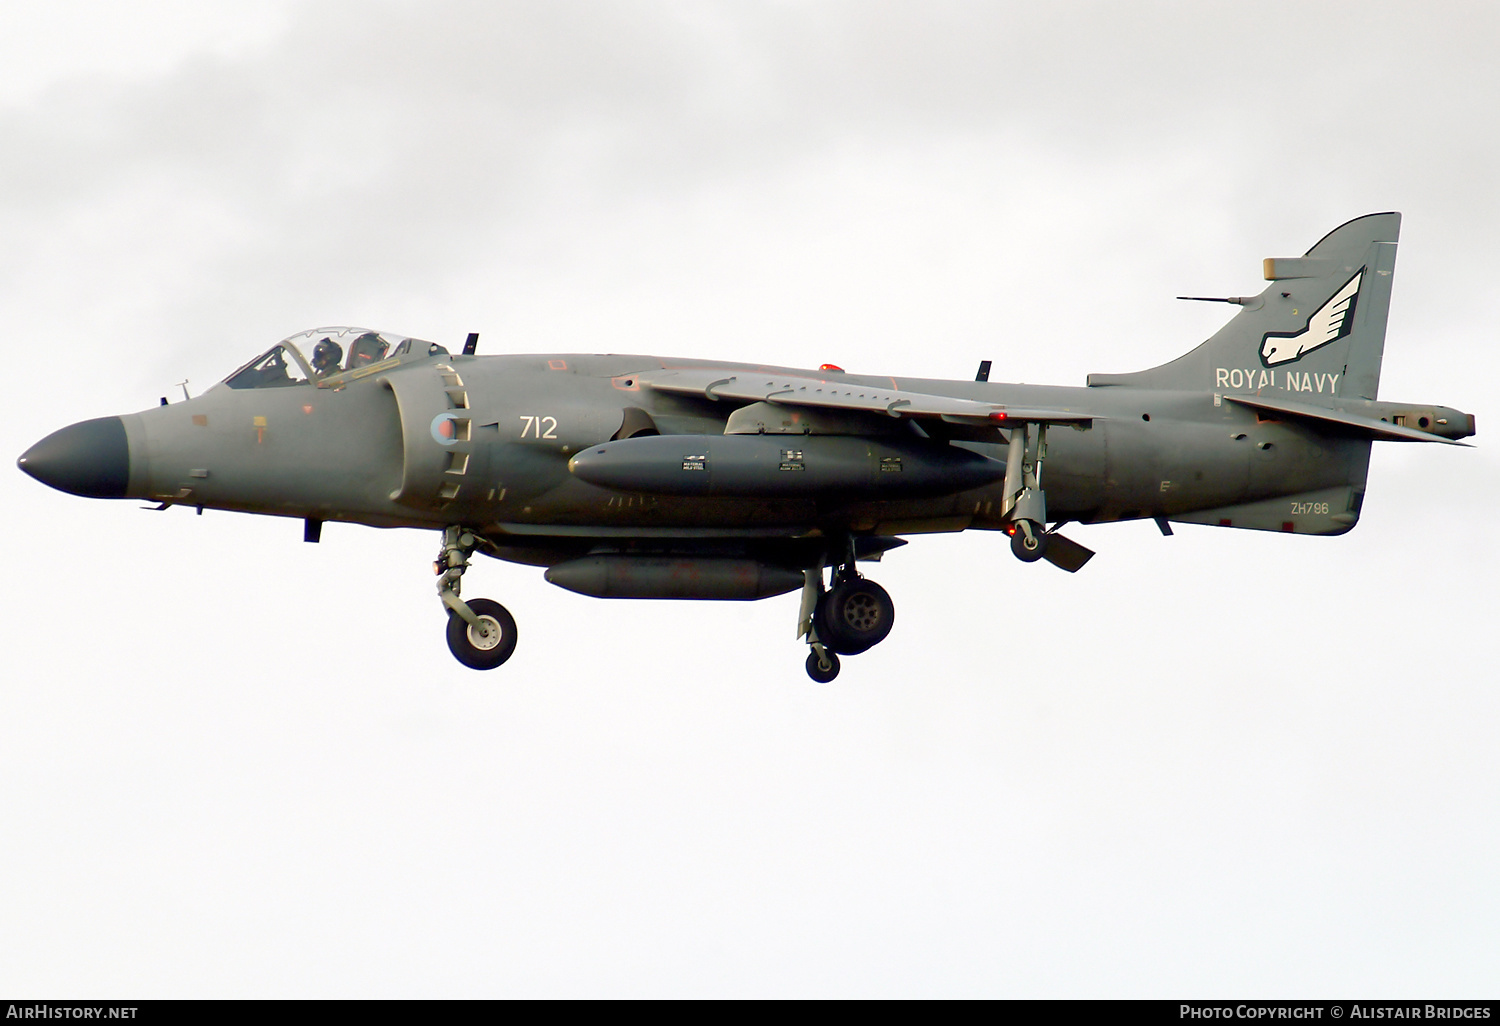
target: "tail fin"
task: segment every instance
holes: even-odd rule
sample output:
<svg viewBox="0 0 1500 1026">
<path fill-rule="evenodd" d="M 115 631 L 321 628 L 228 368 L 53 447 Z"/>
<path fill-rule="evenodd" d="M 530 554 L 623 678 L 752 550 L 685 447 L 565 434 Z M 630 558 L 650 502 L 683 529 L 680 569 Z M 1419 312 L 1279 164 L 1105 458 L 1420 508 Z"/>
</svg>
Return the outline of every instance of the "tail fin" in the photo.
<svg viewBox="0 0 1500 1026">
<path fill-rule="evenodd" d="M 1272 283 L 1259 296 L 1230 299 L 1244 308 L 1214 336 L 1184 356 L 1153 369 L 1129 374 L 1090 374 L 1089 386 L 1116 386 L 1288 397 L 1325 406 L 1340 398 L 1375 399 L 1378 388 L 1401 214 L 1392 212 L 1364 215 L 1334 229 L 1300 258 L 1271 258 L 1264 260 L 1264 277 Z"/>
</svg>

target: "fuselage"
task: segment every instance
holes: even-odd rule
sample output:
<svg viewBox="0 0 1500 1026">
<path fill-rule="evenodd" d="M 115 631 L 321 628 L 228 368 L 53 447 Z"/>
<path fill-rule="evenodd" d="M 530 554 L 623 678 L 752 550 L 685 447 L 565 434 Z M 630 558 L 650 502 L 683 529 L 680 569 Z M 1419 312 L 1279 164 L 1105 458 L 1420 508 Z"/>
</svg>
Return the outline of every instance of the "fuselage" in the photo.
<svg viewBox="0 0 1500 1026">
<path fill-rule="evenodd" d="M 1088 522 L 1178 515 L 1331 488 L 1363 489 L 1369 442 L 1326 435 L 1288 420 L 1269 420 L 1210 393 L 1064 387 L 889 377 L 623 355 L 462 356 L 441 353 L 327 388 L 308 382 L 286 387 L 234 388 L 222 383 L 195 398 L 122 417 L 130 452 L 125 497 L 208 508 L 389 526 L 433 527 L 462 522 L 489 535 L 678 530 L 787 532 L 836 529 L 887 535 L 1001 526 L 1001 481 L 930 495 L 884 498 L 879 489 L 829 496 L 672 496 L 594 486 L 569 473 L 571 456 L 619 435 L 629 409 L 642 410 L 662 435 L 723 435 L 728 408 L 723 402 L 665 394 L 640 385 L 636 377 L 666 368 L 712 368 L 730 374 L 783 373 L 1016 406 L 1085 406 L 1097 415 L 1090 427 L 1053 426 L 1043 461 L 1050 519 Z M 947 440 L 1004 465 L 1006 436 L 997 429 L 988 436 Z M 892 422 L 892 430 L 922 433 L 905 422 Z M 1348 528 L 1331 522 L 1319 534 Z"/>
</svg>

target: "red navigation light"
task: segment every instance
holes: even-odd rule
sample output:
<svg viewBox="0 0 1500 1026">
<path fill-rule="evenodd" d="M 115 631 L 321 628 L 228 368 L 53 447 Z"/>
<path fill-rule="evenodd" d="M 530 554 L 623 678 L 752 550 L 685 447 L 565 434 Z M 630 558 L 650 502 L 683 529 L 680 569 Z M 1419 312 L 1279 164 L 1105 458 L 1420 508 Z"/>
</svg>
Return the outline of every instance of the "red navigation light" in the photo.
<svg viewBox="0 0 1500 1026">
<path fill-rule="evenodd" d="M 1006 421 L 1008 416 L 1006 412 L 992 412 L 990 415 L 990 419 L 997 421 Z"/>
<path fill-rule="evenodd" d="M 830 363 L 827 363 L 820 365 L 819 369 L 823 371 L 831 371 L 844 372 L 843 368 Z"/>
</svg>

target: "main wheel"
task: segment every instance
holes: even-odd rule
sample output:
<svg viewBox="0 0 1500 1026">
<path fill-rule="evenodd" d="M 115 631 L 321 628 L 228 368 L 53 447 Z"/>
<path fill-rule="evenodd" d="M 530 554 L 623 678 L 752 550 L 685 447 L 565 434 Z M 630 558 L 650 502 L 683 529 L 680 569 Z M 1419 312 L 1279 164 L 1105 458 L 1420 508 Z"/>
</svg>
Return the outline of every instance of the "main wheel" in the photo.
<svg viewBox="0 0 1500 1026">
<path fill-rule="evenodd" d="M 817 637 L 831 652 L 846 655 L 861 653 L 883 640 L 890 632 L 894 619 L 894 605 L 888 593 L 879 584 L 860 578 L 853 578 L 835 584 L 822 598 L 815 613 Z"/>
<path fill-rule="evenodd" d="M 502 664 L 513 654 L 518 640 L 516 623 L 510 613 L 497 602 L 482 598 L 468 601 L 469 608 L 480 618 L 482 630 L 471 625 L 456 613 L 450 612 L 446 633 L 448 645 L 455 658 L 463 665 L 478 670 L 492 669 Z"/>
<path fill-rule="evenodd" d="M 1018 523 L 1011 537 L 1011 546 L 1014 556 L 1024 562 L 1034 562 L 1044 557 L 1048 539 L 1042 526 L 1028 521 L 1026 525 L 1031 528 L 1030 532 L 1026 531 Z"/>
<path fill-rule="evenodd" d="M 837 655 L 830 651 L 825 656 L 827 666 L 826 670 L 816 651 L 811 651 L 806 662 L 806 669 L 810 678 L 819 683 L 829 683 L 837 677 L 840 671 L 840 662 Z"/>
</svg>

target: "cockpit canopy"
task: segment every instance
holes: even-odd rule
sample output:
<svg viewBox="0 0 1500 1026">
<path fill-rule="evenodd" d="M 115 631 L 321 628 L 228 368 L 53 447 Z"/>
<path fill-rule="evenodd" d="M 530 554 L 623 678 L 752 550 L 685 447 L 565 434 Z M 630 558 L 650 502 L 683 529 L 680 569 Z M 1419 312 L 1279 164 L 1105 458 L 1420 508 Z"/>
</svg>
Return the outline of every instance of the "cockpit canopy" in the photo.
<svg viewBox="0 0 1500 1026">
<path fill-rule="evenodd" d="M 391 333 L 356 327 L 326 327 L 304 331 L 287 338 L 228 377 L 224 383 L 234 389 L 285 387 L 310 384 L 329 385 L 362 376 L 365 368 L 388 362 L 394 365 L 404 359 L 418 359 L 433 355 L 447 355 L 448 351 L 440 345 Z"/>
</svg>

